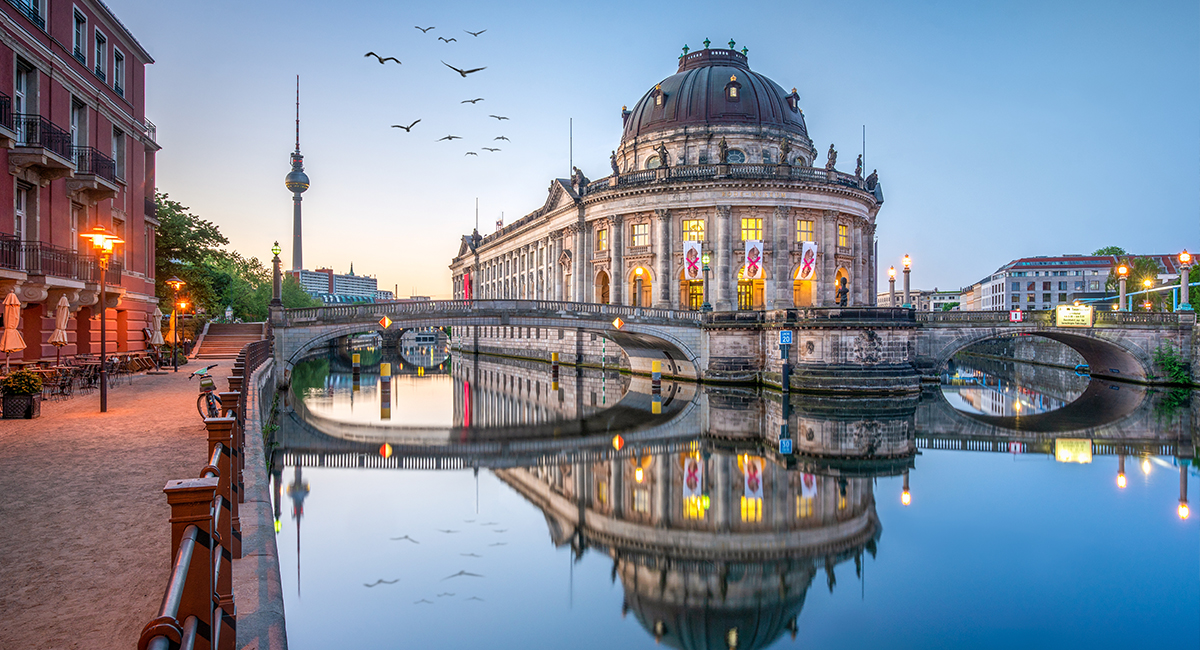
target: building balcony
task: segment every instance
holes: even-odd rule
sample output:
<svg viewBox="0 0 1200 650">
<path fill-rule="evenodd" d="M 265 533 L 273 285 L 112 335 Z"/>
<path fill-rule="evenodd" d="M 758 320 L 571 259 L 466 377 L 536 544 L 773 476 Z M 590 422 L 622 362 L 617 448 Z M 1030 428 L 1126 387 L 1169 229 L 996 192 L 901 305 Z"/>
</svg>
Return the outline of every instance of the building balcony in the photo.
<svg viewBox="0 0 1200 650">
<path fill-rule="evenodd" d="M 102 82 L 106 82 L 106 73 L 104 69 L 98 64 L 94 70 L 95 76 Z"/>
<path fill-rule="evenodd" d="M 72 56 L 82 65 L 87 66 L 87 61 L 86 56 L 78 47 L 73 50 Z"/>
<path fill-rule="evenodd" d="M 116 164 L 113 160 L 92 147 L 72 147 L 73 158 L 75 162 L 75 171 L 73 177 L 67 180 L 67 190 L 86 204 L 94 204 L 102 200 L 116 198 L 119 190 L 116 174 Z"/>
<path fill-rule="evenodd" d="M 38 177 L 42 186 L 48 185 L 50 181 L 72 176 L 75 168 L 70 134 L 40 115 L 32 114 L 13 114 L 13 123 L 16 139 L 15 147 L 9 154 L 10 173 L 17 175 L 26 170 L 33 171 Z"/>
<path fill-rule="evenodd" d="M 16 132 L 14 128 L 13 115 L 11 109 L 11 98 L 6 94 L 0 92 L 0 148 L 11 149 L 16 146 Z"/>
</svg>

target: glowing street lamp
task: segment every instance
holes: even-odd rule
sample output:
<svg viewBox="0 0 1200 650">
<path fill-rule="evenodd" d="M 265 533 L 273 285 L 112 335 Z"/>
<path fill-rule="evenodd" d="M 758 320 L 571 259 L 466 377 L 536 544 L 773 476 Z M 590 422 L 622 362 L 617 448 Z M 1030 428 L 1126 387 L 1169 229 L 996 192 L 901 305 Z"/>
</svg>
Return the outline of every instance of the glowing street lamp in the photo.
<svg viewBox="0 0 1200 650">
<path fill-rule="evenodd" d="M 635 269 L 635 294 L 633 304 L 633 306 L 641 306 L 642 288 L 644 269 L 640 266 Z"/>
<path fill-rule="evenodd" d="M 909 488 L 909 475 L 906 470 L 903 475 L 903 483 L 901 499 L 902 505 L 907 506 L 911 504 L 911 494 Z"/>
<path fill-rule="evenodd" d="M 890 267 L 888 272 L 889 278 L 889 296 L 890 300 L 889 305 L 891 307 L 895 307 L 895 292 L 896 270 L 894 266 Z"/>
<path fill-rule="evenodd" d="M 912 306 L 910 299 L 910 285 L 911 257 L 906 253 L 903 258 L 903 296 L 904 302 L 903 307 L 911 310 Z"/>
<path fill-rule="evenodd" d="M 1177 511 L 1179 517 L 1182 521 L 1188 519 L 1190 513 L 1187 498 L 1187 460 L 1180 459 L 1179 463 L 1180 475 L 1180 496 Z"/>
<path fill-rule="evenodd" d="M 706 252 L 702 254 L 702 259 L 704 275 L 704 301 L 701 307 L 701 312 L 710 312 L 714 310 L 710 302 L 709 293 L 710 255 Z"/>
<path fill-rule="evenodd" d="M 97 256 L 99 270 L 101 335 L 99 379 L 100 385 L 100 412 L 107 412 L 106 336 L 106 299 L 105 294 L 106 274 L 115 244 L 124 243 L 118 236 L 106 230 L 103 226 L 98 225 L 80 236 L 85 239 L 89 239 Z"/>
<path fill-rule="evenodd" d="M 1176 309 L 1180 311 L 1192 311 L 1193 309 L 1190 303 L 1190 289 L 1189 272 L 1192 260 L 1191 254 L 1186 249 L 1180 253 L 1178 257 L 1180 265 L 1181 276 L 1179 301 L 1180 303 Z"/>
<path fill-rule="evenodd" d="M 1119 463 L 1117 479 L 1117 486 L 1121 489 L 1125 489 L 1127 485 L 1127 482 L 1125 474 L 1125 458 L 1124 454 L 1119 454 Z"/>
<path fill-rule="evenodd" d="M 279 255 L 282 250 L 277 240 L 270 249 L 273 255 L 273 289 L 272 298 L 270 302 L 270 307 L 275 308 L 282 308 L 281 283 L 281 262 Z"/>
<path fill-rule="evenodd" d="M 1145 279 L 1142 283 L 1148 293 L 1151 288 L 1152 289 L 1154 284 L 1151 279 Z M 1152 303 L 1150 299 L 1150 295 L 1151 294 L 1147 293 L 1145 304 L 1147 311 L 1150 311 L 1152 308 Z"/>
<path fill-rule="evenodd" d="M 173 371 L 178 373 L 178 343 L 179 337 L 178 308 L 173 313 L 174 322 L 172 326 L 173 337 L 172 348 L 172 353 Z M 172 288 L 174 301 L 178 301 L 178 294 L 180 289 L 187 283 L 175 276 L 165 282 Z"/>
<path fill-rule="evenodd" d="M 1129 266 L 1122 264 L 1118 266 L 1117 271 L 1119 278 L 1119 311 L 1124 311 L 1126 308 L 1126 284 L 1129 273 Z"/>
</svg>

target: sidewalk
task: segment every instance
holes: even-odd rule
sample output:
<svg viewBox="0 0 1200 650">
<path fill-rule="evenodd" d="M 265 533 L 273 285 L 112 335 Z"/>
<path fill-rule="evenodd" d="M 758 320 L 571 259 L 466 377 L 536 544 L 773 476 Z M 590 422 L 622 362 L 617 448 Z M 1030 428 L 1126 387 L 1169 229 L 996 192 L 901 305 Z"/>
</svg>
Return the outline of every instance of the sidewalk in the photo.
<svg viewBox="0 0 1200 650">
<path fill-rule="evenodd" d="M 162 489 L 168 480 L 195 477 L 207 461 L 207 434 L 195 407 L 199 382 L 186 376 L 202 365 L 193 361 L 176 373 L 160 376 L 141 375 L 108 391 L 108 413 L 99 414 L 99 392 L 77 395 L 66 401 L 44 401 L 38 420 L 0 420 L 0 583 L 0 648 L 135 648 L 142 628 L 153 617 L 161 601 L 171 565 L 169 511 Z M 224 360 L 212 371 L 219 389 L 224 391 L 233 360 Z"/>
</svg>

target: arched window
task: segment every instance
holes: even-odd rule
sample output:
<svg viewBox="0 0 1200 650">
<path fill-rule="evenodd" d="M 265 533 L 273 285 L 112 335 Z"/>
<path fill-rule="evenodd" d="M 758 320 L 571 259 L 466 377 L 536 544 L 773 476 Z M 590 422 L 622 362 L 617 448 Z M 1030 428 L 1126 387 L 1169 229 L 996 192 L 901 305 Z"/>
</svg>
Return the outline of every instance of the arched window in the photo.
<svg viewBox="0 0 1200 650">
<path fill-rule="evenodd" d="M 662 163 L 661 159 L 657 156 L 652 156 L 646 161 L 645 166 L 646 169 L 653 169 L 661 167 Z"/>
<path fill-rule="evenodd" d="M 667 94 L 661 90 L 661 84 L 657 84 L 651 94 L 655 107 L 662 107 L 666 100 Z"/>
<path fill-rule="evenodd" d="M 725 87 L 725 97 L 728 102 L 739 102 L 741 93 L 740 94 L 741 85 L 737 80 L 736 75 L 731 75 L 730 80 Z"/>
<path fill-rule="evenodd" d="M 744 152 L 734 149 L 729 149 L 727 156 L 727 161 L 731 164 L 740 164 L 746 162 L 746 156 Z"/>
</svg>

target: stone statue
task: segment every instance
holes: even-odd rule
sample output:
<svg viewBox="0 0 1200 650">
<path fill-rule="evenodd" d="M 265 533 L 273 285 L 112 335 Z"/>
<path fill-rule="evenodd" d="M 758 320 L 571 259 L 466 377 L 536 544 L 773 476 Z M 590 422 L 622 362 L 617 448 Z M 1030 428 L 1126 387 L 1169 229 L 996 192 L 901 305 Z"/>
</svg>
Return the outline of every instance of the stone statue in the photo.
<svg viewBox="0 0 1200 650">
<path fill-rule="evenodd" d="M 827 156 L 827 162 L 825 168 L 831 171 L 835 169 L 837 158 L 837 152 L 833 144 L 831 144 L 828 151 Z"/>
<path fill-rule="evenodd" d="M 660 159 L 661 165 L 664 169 L 670 166 L 669 154 L 664 144 L 660 144 L 655 150 L 658 155 Z"/>
<path fill-rule="evenodd" d="M 862 162 L 863 164 L 863 158 L 861 154 L 857 158 L 856 168 L 855 173 L 856 177 L 861 178 L 863 169 Z"/>
<path fill-rule="evenodd" d="M 572 178 L 571 177 L 572 184 L 575 188 L 578 195 L 582 196 L 586 191 L 586 187 L 589 181 L 578 167 L 573 167 Z"/>
<path fill-rule="evenodd" d="M 877 174 L 877 170 L 873 170 L 871 174 L 866 178 L 866 186 L 868 190 L 874 190 L 877 184 L 878 178 Z"/>
<path fill-rule="evenodd" d="M 780 144 L 779 151 L 779 164 L 788 165 L 791 151 L 791 147 L 790 142 L 787 138 L 783 138 Z"/>
<path fill-rule="evenodd" d="M 612 151 L 610 158 L 610 164 L 612 171 L 613 176 L 619 176 L 619 166 L 615 155 L 615 151 Z"/>
<path fill-rule="evenodd" d="M 724 137 L 723 136 L 718 145 L 718 150 L 719 154 L 718 158 L 719 164 L 728 164 L 728 146 Z"/>
<path fill-rule="evenodd" d="M 848 291 L 846 278 L 842 277 L 839 281 L 839 287 L 836 293 L 836 305 L 843 307 L 847 306 L 849 290 Z"/>
</svg>

